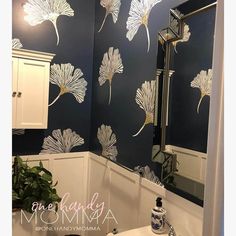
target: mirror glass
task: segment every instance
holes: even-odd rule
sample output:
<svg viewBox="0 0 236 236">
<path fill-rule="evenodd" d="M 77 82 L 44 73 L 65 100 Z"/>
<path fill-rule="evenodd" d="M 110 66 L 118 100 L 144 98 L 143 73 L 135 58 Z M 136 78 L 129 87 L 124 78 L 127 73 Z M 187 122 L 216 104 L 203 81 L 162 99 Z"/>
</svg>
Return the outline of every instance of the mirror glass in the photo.
<svg viewBox="0 0 236 236">
<path fill-rule="evenodd" d="M 159 32 L 158 39 L 156 103 L 155 110 L 155 115 L 152 160 L 160 164 L 161 168 L 161 174 L 160 178 L 166 188 L 203 207 L 205 171 L 207 155 L 207 148 L 208 126 L 210 101 L 212 78 L 212 65 L 214 38 L 214 32 L 216 5 L 215 1 L 198 1 L 190 0 L 174 9 L 171 9 L 169 27 Z"/>
</svg>

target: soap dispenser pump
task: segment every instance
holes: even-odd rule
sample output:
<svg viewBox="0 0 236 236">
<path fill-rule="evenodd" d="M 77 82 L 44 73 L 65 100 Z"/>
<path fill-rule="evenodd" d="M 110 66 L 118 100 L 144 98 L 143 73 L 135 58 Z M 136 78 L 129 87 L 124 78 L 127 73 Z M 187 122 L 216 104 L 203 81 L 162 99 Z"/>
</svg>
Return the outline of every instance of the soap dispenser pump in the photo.
<svg viewBox="0 0 236 236">
<path fill-rule="evenodd" d="M 152 209 L 151 216 L 151 228 L 153 232 L 157 234 L 161 234 L 165 232 L 165 223 L 166 211 L 162 206 L 162 198 L 158 197 L 156 200 L 156 206 Z"/>
</svg>

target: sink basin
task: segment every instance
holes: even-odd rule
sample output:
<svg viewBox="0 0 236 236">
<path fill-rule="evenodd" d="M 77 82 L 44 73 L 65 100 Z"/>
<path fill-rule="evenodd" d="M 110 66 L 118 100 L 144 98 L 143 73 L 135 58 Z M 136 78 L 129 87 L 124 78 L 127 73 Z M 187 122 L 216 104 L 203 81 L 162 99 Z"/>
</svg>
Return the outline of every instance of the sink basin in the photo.
<svg viewBox="0 0 236 236">
<path fill-rule="evenodd" d="M 118 236 L 168 236 L 168 234 L 167 233 L 161 234 L 156 234 L 152 232 L 151 227 L 152 226 L 146 226 L 144 227 L 138 228 L 126 231 L 116 234 Z"/>
</svg>

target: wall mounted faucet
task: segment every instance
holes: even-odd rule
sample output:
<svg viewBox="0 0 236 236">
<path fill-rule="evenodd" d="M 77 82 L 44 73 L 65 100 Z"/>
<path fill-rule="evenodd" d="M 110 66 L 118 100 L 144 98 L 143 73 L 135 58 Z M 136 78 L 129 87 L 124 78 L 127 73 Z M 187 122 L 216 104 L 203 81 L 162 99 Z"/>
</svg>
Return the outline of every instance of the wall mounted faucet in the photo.
<svg viewBox="0 0 236 236">
<path fill-rule="evenodd" d="M 173 226 L 171 225 L 167 219 L 165 219 L 165 222 L 166 224 L 169 228 L 168 236 L 177 236 Z"/>
</svg>

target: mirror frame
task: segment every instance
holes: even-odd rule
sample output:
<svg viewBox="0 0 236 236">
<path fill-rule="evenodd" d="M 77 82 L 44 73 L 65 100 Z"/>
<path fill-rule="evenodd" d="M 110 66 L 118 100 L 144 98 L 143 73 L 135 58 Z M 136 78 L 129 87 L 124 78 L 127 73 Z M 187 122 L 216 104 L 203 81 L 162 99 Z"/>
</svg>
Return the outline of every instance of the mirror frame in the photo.
<svg viewBox="0 0 236 236">
<path fill-rule="evenodd" d="M 210 101 L 209 128 L 208 137 L 208 146 L 207 151 L 208 155 L 207 162 L 207 172 L 205 185 L 203 222 L 203 236 L 211 236 L 222 235 L 224 219 L 224 118 L 224 70 L 223 66 L 224 62 L 224 34 L 221 32 L 224 32 L 224 0 L 218 0 L 217 4 L 215 26 L 215 36 L 213 52 L 213 75 L 214 79 L 212 83 L 213 89 L 212 98 Z"/>
<path fill-rule="evenodd" d="M 170 76 L 169 78 L 170 66 L 170 59 L 171 43 L 180 39 L 183 37 L 183 26 L 187 18 L 195 14 L 209 9 L 216 6 L 217 2 L 213 3 L 199 9 L 189 13 L 179 18 L 176 16 L 180 21 L 179 20 L 180 26 L 180 35 L 176 35 L 176 37 L 169 40 L 165 41 L 165 57 L 163 75 L 162 101 L 161 114 L 161 139 L 160 150 L 163 152 L 167 151 L 166 150 L 165 145 L 166 147 L 166 125 L 168 114 L 167 116 L 168 110 L 168 103 L 167 105 L 168 99 L 169 82 Z M 171 8 L 170 13 L 170 14 L 174 15 L 174 12 Z M 160 35 L 164 41 L 165 40 L 161 35 L 160 33 Z"/>
<path fill-rule="evenodd" d="M 177 158 L 176 154 L 170 153 L 166 148 L 166 132 L 168 115 L 169 87 L 170 78 L 169 74 L 171 70 L 170 69 L 170 62 L 171 44 L 175 41 L 181 39 L 183 36 L 183 32 L 185 20 L 197 13 L 216 7 L 217 1 L 208 5 L 198 9 L 186 14 L 179 18 L 175 13 L 173 9 L 170 9 L 170 16 L 174 16 L 177 20 L 179 24 L 179 30 L 180 34 L 175 33 L 171 34 L 176 36 L 166 40 L 163 36 L 162 32 L 169 32 L 168 30 L 175 32 L 170 26 L 162 30 L 159 35 L 164 42 L 165 53 L 164 58 L 163 80 L 162 91 L 161 98 L 162 96 L 161 107 L 161 127 L 160 125 L 161 135 L 160 150 L 152 159 L 152 161 L 157 162 L 157 159 L 164 155 L 168 157 L 169 159 L 172 158 L 172 162 L 170 170 L 162 179 L 164 173 L 161 173 L 161 182 L 165 183 L 164 181 L 175 172 L 177 171 Z M 176 188 L 170 185 L 171 186 L 167 186 L 167 189 L 197 204 L 198 205 L 203 207 L 204 203 L 204 196 L 202 196 L 202 200 L 194 195 L 187 192 L 184 189 Z M 206 180 L 203 188 L 199 182 L 199 189 L 205 188 Z M 217 27 L 216 22 L 216 17 L 215 20 L 215 27 Z M 198 182 L 192 184 L 198 185 Z M 164 158 L 164 162 L 168 159 Z M 214 49 L 213 51 L 213 58 L 214 56 Z M 209 138 L 209 131 L 208 133 L 208 140 Z M 162 166 L 162 172 L 164 167 Z M 210 113 L 209 118 L 210 120 Z M 215 41 L 214 44 L 215 46 Z"/>
</svg>

